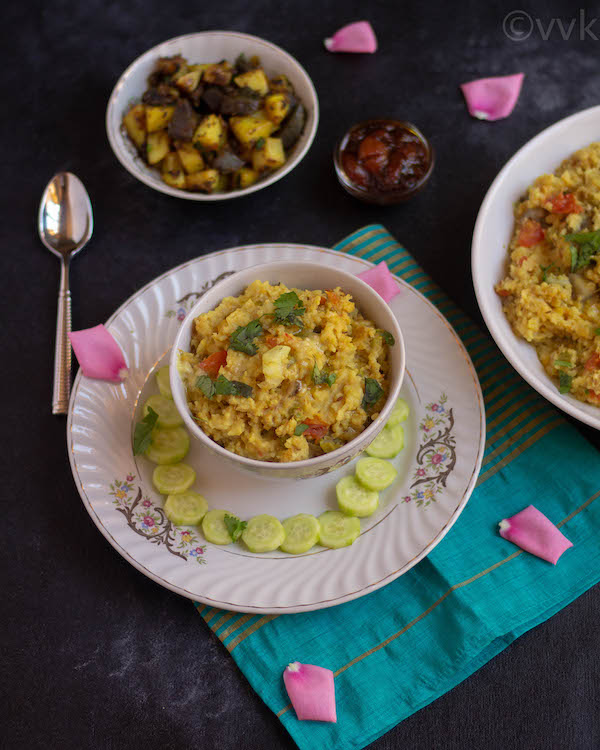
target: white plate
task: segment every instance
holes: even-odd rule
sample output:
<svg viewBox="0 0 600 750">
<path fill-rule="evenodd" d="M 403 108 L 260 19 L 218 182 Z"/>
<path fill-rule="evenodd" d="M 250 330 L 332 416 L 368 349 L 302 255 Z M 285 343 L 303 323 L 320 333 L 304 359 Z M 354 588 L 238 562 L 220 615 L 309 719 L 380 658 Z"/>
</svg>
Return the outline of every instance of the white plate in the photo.
<svg viewBox="0 0 600 750">
<path fill-rule="evenodd" d="M 543 396 L 562 410 L 588 425 L 600 430 L 600 408 L 560 393 L 541 365 L 534 347 L 515 335 L 502 309 L 501 301 L 493 288 L 506 274 L 507 250 L 514 228 L 513 205 L 539 175 L 554 172 L 561 162 L 575 151 L 600 139 L 600 105 L 571 116 L 544 130 L 525 145 L 509 160 L 495 179 L 487 193 L 480 209 L 474 231 L 472 247 L 472 273 L 477 300 L 487 327 L 504 355 L 525 380 Z"/>
<path fill-rule="evenodd" d="M 66 430 L 73 475 L 86 509 L 109 542 L 140 571 L 172 591 L 212 606 L 248 612 L 279 613 L 306 611 L 332 606 L 362 596 L 394 580 L 422 559 L 446 534 L 466 504 L 478 475 L 484 447 L 485 421 L 482 394 L 471 360 L 455 332 L 437 309 L 409 285 L 399 280 L 401 291 L 390 303 L 405 335 L 407 369 L 402 394 L 411 406 L 404 451 L 394 461 L 402 477 L 381 495 L 380 509 L 370 519 L 363 519 L 361 537 L 350 547 L 334 551 L 317 547 L 305 555 L 291 556 L 279 552 L 255 556 L 239 545 L 220 547 L 207 544 L 195 528 L 174 528 L 164 517 L 161 498 L 151 486 L 152 465 L 143 457 L 134 458 L 131 447 L 132 424 L 139 406 L 156 388 L 151 372 L 166 360 L 180 320 L 197 297 L 223 275 L 253 265 L 278 260 L 316 261 L 358 274 L 371 264 L 346 254 L 310 246 L 268 244 L 227 250 L 193 260 L 164 274 L 131 297 L 106 324 L 123 349 L 131 372 L 124 384 L 114 385 L 76 375 Z M 282 519 L 301 512 L 317 514 L 336 507 L 335 485 L 341 476 L 353 471 L 353 463 L 324 477 L 300 481 L 266 479 L 235 471 L 195 441 L 186 460 L 197 469 L 197 486 L 213 508 L 226 508 L 242 518 L 268 512 Z"/>
<path fill-rule="evenodd" d="M 319 107 L 317 95 L 310 77 L 298 61 L 278 46 L 260 38 L 238 32 L 218 31 L 207 31 L 182 36 L 168 40 L 150 49 L 134 61 L 124 72 L 115 86 L 109 100 L 106 115 L 106 129 L 111 148 L 123 166 L 134 176 L 153 189 L 180 198 L 197 201 L 218 201 L 239 197 L 259 190 L 279 180 L 293 169 L 306 154 L 315 136 L 319 117 Z M 247 188 L 212 194 L 197 193 L 174 188 L 163 182 L 157 169 L 148 166 L 139 155 L 134 145 L 126 135 L 121 120 L 133 103 L 138 101 L 147 87 L 147 79 L 159 57 L 180 54 L 192 63 L 211 62 L 227 59 L 232 63 L 242 52 L 248 57 L 258 55 L 265 71 L 270 77 L 280 74 L 286 75 L 291 82 L 298 97 L 306 108 L 307 118 L 302 134 L 289 153 L 285 164 L 270 175 Z"/>
</svg>

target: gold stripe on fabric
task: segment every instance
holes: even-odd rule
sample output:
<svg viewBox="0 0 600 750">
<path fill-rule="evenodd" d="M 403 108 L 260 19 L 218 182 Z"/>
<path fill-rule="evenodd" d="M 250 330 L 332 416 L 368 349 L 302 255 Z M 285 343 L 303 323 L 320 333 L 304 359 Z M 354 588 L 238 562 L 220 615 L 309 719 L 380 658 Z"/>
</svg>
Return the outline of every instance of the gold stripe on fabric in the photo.
<svg viewBox="0 0 600 750">
<path fill-rule="evenodd" d="M 227 627 L 218 637 L 222 641 L 241 627 L 253 617 L 256 615 L 249 613 L 244 615 L 238 620 L 234 623 Z"/>
<path fill-rule="evenodd" d="M 453 592 L 474 582 L 523 554 L 523 550 L 518 550 L 510 555 L 469 578 L 452 586 L 428 608 L 412 620 L 404 627 L 380 643 L 356 657 L 333 673 L 336 677 L 365 658 L 377 652 L 405 633 L 435 609 Z M 560 528 L 591 504 L 594 500 L 600 497 L 600 491 L 589 498 L 569 515 L 555 525 Z M 289 704 L 275 714 L 279 718 L 293 707 Z"/>
<path fill-rule="evenodd" d="M 563 424 L 563 417 L 556 417 L 537 432 L 525 441 L 507 456 L 487 471 L 480 475 L 475 486 L 478 487 L 515 459 L 536 442 L 557 426 Z"/>
<path fill-rule="evenodd" d="M 483 460 L 482 467 L 487 465 L 495 458 L 511 446 L 516 443 L 529 431 L 535 428 L 549 416 L 547 411 L 545 409 L 533 419 L 527 419 L 535 412 L 531 410 L 527 410 L 519 413 L 510 423 L 497 432 L 493 439 L 495 443 L 508 432 L 519 424 L 526 422 L 520 429 L 494 448 Z"/>
<path fill-rule="evenodd" d="M 233 611 L 230 611 L 225 613 L 220 617 L 212 624 L 210 626 L 211 630 L 214 632 L 231 619 L 237 613 Z"/>
<path fill-rule="evenodd" d="M 383 238 L 387 235 L 381 227 L 374 228 L 362 235 L 352 240 L 352 241 L 342 248 L 341 252 L 349 253 L 349 251 L 357 245 L 361 244 L 370 238 L 373 238 L 376 234 L 381 233 Z M 360 257 L 366 253 L 374 243 L 370 243 L 368 245 L 354 253 L 350 253 Z"/>
<path fill-rule="evenodd" d="M 365 259 L 371 263 L 375 263 L 384 256 L 394 251 L 394 248 L 390 245 L 386 246 L 376 251 L 372 256 Z M 391 263 L 392 261 L 388 259 L 386 262 Z"/>
<path fill-rule="evenodd" d="M 265 615 L 239 634 L 229 643 L 225 645 L 225 646 L 230 653 L 234 650 L 236 646 L 259 629 L 260 628 L 267 623 L 279 617 L 279 615 L 269 614 L 271 615 Z"/>
<path fill-rule="evenodd" d="M 487 443 L 492 444 L 496 441 L 497 435 L 501 435 L 500 432 L 493 435 L 491 433 L 496 426 L 509 417 L 517 410 L 524 409 L 526 413 L 532 413 L 541 408 L 545 409 L 546 413 L 549 414 L 550 410 L 536 399 L 533 404 L 529 404 L 529 398 L 524 398 L 516 401 L 508 407 L 502 410 L 502 412 L 492 420 L 487 423 L 487 430 L 488 438 Z M 499 409 L 510 399 L 510 395 L 506 395 L 498 404 Z"/>
<path fill-rule="evenodd" d="M 201 615 L 206 622 L 218 612 L 220 611 L 219 609 L 212 607 L 210 607 L 208 611 L 206 613 L 202 613 Z"/>
</svg>

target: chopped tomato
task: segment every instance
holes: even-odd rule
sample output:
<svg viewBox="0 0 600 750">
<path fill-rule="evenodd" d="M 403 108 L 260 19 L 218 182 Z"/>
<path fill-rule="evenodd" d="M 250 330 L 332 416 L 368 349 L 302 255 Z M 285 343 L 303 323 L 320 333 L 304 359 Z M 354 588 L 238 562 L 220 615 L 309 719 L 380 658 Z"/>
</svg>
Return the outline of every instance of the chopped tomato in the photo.
<svg viewBox="0 0 600 750">
<path fill-rule="evenodd" d="M 267 337 L 266 341 L 267 347 L 272 348 L 278 345 L 278 339 L 275 337 Z"/>
<path fill-rule="evenodd" d="M 331 305 L 335 306 L 339 305 L 340 301 L 340 297 L 334 292 L 331 290 L 326 290 L 325 293 Z"/>
<path fill-rule="evenodd" d="M 523 256 L 519 259 L 518 263 L 519 267 L 520 265 L 521 267 L 527 258 L 527 256 Z"/>
<path fill-rule="evenodd" d="M 496 292 L 499 296 L 504 297 L 509 297 L 511 293 L 507 290 L 503 289 L 497 289 Z"/>
<path fill-rule="evenodd" d="M 315 440 L 319 440 L 323 438 L 328 431 L 329 427 L 328 425 L 317 418 L 314 419 L 306 418 L 303 423 L 309 425 L 308 429 L 303 432 L 303 435 L 307 438 L 311 438 Z"/>
<path fill-rule="evenodd" d="M 560 214 L 582 213 L 583 208 L 572 193 L 559 193 L 548 200 L 552 206 L 553 213 Z"/>
<path fill-rule="evenodd" d="M 545 232 L 542 226 L 536 221 L 528 218 L 521 226 L 517 240 L 518 244 L 525 247 L 531 247 L 544 240 Z"/>
<path fill-rule="evenodd" d="M 226 364 L 227 358 L 227 351 L 223 350 L 224 351 L 218 351 L 210 355 L 200 362 L 199 366 L 208 375 L 217 376 L 220 368 Z"/>
<path fill-rule="evenodd" d="M 594 352 L 588 359 L 585 364 L 585 369 L 589 371 L 597 369 L 600 369 L 600 353 Z"/>
<path fill-rule="evenodd" d="M 321 296 L 320 301 L 320 305 L 325 305 L 327 301 L 326 297 L 325 296 Z"/>
<path fill-rule="evenodd" d="M 592 401 L 600 404 L 600 393 L 593 391 L 589 390 L 585 392 L 587 393 L 586 394 L 591 401 L 592 399 Z"/>
<path fill-rule="evenodd" d="M 286 339 L 287 340 L 291 342 L 295 341 L 295 340 L 294 336 L 286 332 L 284 335 Z"/>
</svg>

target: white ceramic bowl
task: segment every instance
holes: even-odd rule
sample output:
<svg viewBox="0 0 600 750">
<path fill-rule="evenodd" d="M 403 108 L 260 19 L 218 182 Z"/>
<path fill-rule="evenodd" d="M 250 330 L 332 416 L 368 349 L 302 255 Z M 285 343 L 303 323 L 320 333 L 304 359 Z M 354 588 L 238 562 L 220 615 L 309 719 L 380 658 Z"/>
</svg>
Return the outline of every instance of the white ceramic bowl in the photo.
<svg viewBox="0 0 600 750">
<path fill-rule="evenodd" d="M 293 169 L 306 154 L 315 136 L 319 117 L 318 99 L 311 79 L 298 61 L 278 46 L 257 37 L 237 32 L 219 31 L 205 31 L 177 37 L 164 42 L 147 51 L 133 62 L 120 77 L 109 99 L 106 115 L 106 126 L 109 142 L 115 154 L 121 163 L 131 174 L 151 188 L 173 196 L 196 201 L 212 201 L 236 198 L 259 190 L 279 180 Z M 139 100 L 147 87 L 147 79 L 159 57 L 180 54 L 193 63 L 212 62 L 226 59 L 233 62 L 241 52 L 248 57 L 258 55 L 268 76 L 283 74 L 287 76 L 307 111 L 307 118 L 303 132 L 289 154 L 286 162 L 281 168 L 247 188 L 214 194 L 195 193 L 171 187 L 163 182 L 157 170 L 150 167 L 144 162 L 122 128 L 122 119 L 134 101 Z"/>
<path fill-rule="evenodd" d="M 544 130 L 525 145 L 507 162 L 490 187 L 481 206 L 475 226 L 472 247 L 472 273 L 477 300 L 486 324 L 499 347 L 510 362 L 526 381 L 543 396 L 562 410 L 588 425 L 600 430 L 600 409 L 558 392 L 557 387 L 544 371 L 533 346 L 515 335 L 503 312 L 501 301 L 493 287 L 505 276 L 507 261 L 507 250 L 514 228 L 513 206 L 537 176 L 554 171 L 564 159 L 580 148 L 600 139 L 600 105 L 571 116 Z"/>
<path fill-rule="evenodd" d="M 175 403 L 190 432 L 208 448 L 236 466 L 268 477 L 302 479 L 323 475 L 349 462 L 373 440 L 383 427 L 399 395 L 405 371 L 405 355 L 403 337 L 397 321 L 390 308 L 376 292 L 364 282 L 354 275 L 314 263 L 277 262 L 252 267 L 234 274 L 220 282 L 204 294 L 192 308 L 182 323 L 174 343 L 170 360 L 170 381 Z M 257 279 L 273 283 L 282 282 L 288 286 L 303 289 L 325 289 L 339 286 L 352 295 L 359 309 L 365 317 L 372 320 L 380 327 L 391 332 L 395 339 L 395 344 L 391 349 L 391 382 L 388 398 L 377 419 L 354 439 L 338 449 L 324 455 L 300 461 L 280 463 L 261 461 L 240 456 L 227 450 L 216 443 L 203 432 L 193 419 L 188 408 L 185 390 L 176 368 L 179 350 L 189 351 L 193 321 L 200 314 L 214 309 L 224 297 L 240 295 L 249 284 Z"/>
</svg>

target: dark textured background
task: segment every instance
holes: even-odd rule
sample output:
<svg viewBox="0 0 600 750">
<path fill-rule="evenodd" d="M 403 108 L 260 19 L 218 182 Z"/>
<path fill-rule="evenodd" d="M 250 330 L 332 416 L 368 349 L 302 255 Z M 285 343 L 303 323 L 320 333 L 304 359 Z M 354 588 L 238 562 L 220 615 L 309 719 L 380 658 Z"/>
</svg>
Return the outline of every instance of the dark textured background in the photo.
<svg viewBox="0 0 600 750">
<path fill-rule="evenodd" d="M 0 557 L 3 576 L 1 685 L 3 746 L 10 748 L 192 748 L 251 750 L 293 747 L 288 735 L 252 691 L 218 641 L 208 631 L 190 603 L 157 586 L 128 565 L 103 539 L 85 512 L 72 481 L 65 449 L 64 420 L 50 414 L 52 366 L 58 264 L 36 239 L 35 216 L 43 187 L 54 172 L 69 168 L 82 178 L 89 191 L 95 211 L 95 236 L 72 268 L 74 328 L 84 328 L 105 320 L 130 294 L 168 268 L 201 254 L 242 243 L 288 241 L 329 245 L 366 222 L 381 221 L 407 245 L 432 276 L 469 312 L 477 316 L 469 269 L 470 238 L 478 207 L 494 175 L 513 152 L 544 127 L 600 100 L 599 41 L 580 39 L 578 26 L 565 41 L 556 25 L 547 41 L 536 30 L 526 42 L 513 43 L 503 35 L 502 20 L 515 4 L 402 1 L 293 3 L 233 0 L 225 4 L 146 0 L 119 4 L 105 0 L 8 3 L 2 11 L 3 64 L 1 278 L 3 377 L 3 500 Z M 200 205 L 157 194 L 128 175 L 110 151 L 103 127 L 107 98 L 121 71 L 144 50 L 170 37 L 202 29 L 233 29 L 260 35 L 286 48 L 305 65 L 319 92 L 322 115 L 315 143 L 300 167 L 274 186 L 239 201 Z M 462 685 L 407 720 L 372 746 L 379 749 L 597 749 L 600 745 L 599 641 L 600 591 L 598 587 L 518 641 Z M 332 145 L 349 124 L 368 115 L 414 120 L 434 143 L 439 158 L 431 183 L 422 195 L 400 208 L 371 208 L 355 202 L 337 187 L 331 164 Z M 509 119 L 492 124 L 470 119 L 457 85 L 473 78 L 521 71 L 527 75 L 518 107 Z M 344 23 L 368 16 L 379 37 L 380 51 L 374 56 L 335 56 L 325 52 L 320 41 Z M 580 13 L 575 4 L 550 2 L 524 6 L 546 26 L 554 16 L 566 21 Z"/>
</svg>

